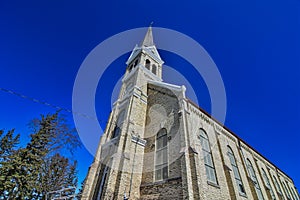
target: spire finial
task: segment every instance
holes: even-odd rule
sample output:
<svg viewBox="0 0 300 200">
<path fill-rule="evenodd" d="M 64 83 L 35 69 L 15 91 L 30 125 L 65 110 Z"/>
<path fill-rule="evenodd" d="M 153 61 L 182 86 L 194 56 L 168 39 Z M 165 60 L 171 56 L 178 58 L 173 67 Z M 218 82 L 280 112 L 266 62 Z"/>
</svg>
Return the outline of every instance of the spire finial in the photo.
<svg viewBox="0 0 300 200">
<path fill-rule="evenodd" d="M 152 27 L 153 22 L 151 22 L 147 32 L 142 43 L 142 46 L 153 46 L 154 44 L 153 40 Z"/>
</svg>

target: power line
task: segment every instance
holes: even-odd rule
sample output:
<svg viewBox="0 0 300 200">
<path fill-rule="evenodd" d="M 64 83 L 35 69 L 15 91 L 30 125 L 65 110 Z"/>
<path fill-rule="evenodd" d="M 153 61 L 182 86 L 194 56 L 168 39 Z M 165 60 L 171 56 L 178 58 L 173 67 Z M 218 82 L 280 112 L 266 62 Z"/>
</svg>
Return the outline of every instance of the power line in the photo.
<svg viewBox="0 0 300 200">
<path fill-rule="evenodd" d="M 51 107 L 57 109 L 55 110 L 64 111 L 70 113 L 87 118 L 92 120 L 96 120 L 97 121 L 97 118 L 90 116 L 86 114 L 81 113 L 72 111 L 72 110 L 65 108 L 49 103 L 45 101 L 42 101 L 38 99 L 34 98 L 31 97 L 20 93 L 15 91 L 3 88 L 0 87 L 0 91 L 17 96 L 23 99 L 26 99 L 33 102 L 44 105 L 48 107 Z M 106 122 L 105 121 L 101 120 L 99 120 L 98 121 L 102 122 Z"/>
</svg>

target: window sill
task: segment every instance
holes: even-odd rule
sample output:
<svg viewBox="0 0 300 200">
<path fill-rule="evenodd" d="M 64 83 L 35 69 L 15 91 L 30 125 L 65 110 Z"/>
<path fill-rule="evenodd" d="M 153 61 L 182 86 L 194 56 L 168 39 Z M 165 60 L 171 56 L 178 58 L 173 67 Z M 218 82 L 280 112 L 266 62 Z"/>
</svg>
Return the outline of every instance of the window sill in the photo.
<svg viewBox="0 0 300 200">
<path fill-rule="evenodd" d="M 216 183 L 210 182 L 212 181 L 207 181 L 207 184 L 216 188 L 220 189 L 220 186 Z"/>
<path fill-rule="evenodd" d="M 153 183 L 156 184 L 160 184 L 168 182 L 179 179 L 181 179 L 181 177 L 175 177 L 173 178 L 169 178 L 161 180 L 157 180 Z"/>
<path fill-rule="evenodd" d="M 244 193 L 240 193 L 239 191 L 239 195 L 243 197 L 247 198 L 247 195 Z"/>
<path fill-rule="evenodd" d="M 283 197 L 283 194 L 279 192 L 277 192 L 277 195 L 281 197 Z"/>
</svg>

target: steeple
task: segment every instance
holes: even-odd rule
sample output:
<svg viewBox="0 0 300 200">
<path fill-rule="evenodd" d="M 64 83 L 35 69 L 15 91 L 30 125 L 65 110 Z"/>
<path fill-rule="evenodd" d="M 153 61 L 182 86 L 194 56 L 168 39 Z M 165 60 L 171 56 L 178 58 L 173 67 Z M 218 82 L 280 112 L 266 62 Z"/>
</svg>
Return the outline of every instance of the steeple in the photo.
<svg viewBox="0 0 300 200">
<path fill-rule="evenodd" d="M 152 23 L 151 23 L 145 36 L 143 41 L 142 46 L 147 46 L 145 47 L 154 46 L 153 38 L 152 29 Z"/>
<path fill-rule="evenodd" d="M 127 64 L 127 68 L 124 80 L 126 80 L 131 77 L 131 78 L 136 77 L 131 75 L 133 74 L 137 74 L 135 75 L 140 77 L 139 78 L 133 80 L 145 80 L 146 82 L 142 81 L 144 86 L 145 85 L 147 84 L 147 80 L 149 79 L 157 81 L 162 81 L 162 67 L 163 63 L 164 63 L 159 54 L 155 46 L 153 39 L 152 27 L 152 23 L 151 23 L 147 31 L 145 36 L 140 45 L 136 45 L 133 50 L 126 63 Z M 142 77 L 138 74 L 142 71 L 142 74 L 147 74 L 147 79 L 146 77 L 140 78 Z M 141 83 L 140 81 L 137 82 Z M 138 87 L 140 86 L 139 84 Z"/>
</svg>

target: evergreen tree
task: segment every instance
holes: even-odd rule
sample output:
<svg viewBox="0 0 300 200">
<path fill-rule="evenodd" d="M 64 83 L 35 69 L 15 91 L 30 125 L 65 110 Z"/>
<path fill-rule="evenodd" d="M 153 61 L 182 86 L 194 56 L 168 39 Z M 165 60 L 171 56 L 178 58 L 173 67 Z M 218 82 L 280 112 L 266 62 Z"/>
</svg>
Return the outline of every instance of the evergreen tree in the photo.
<svg viewBox="0 0 300 200">
<path fill-rule="evenodd" d="M 17 151 L 17 155 L 15 157 L 15 161 L 12 162 L 15 168 L 13 180 L 11 181 L 15 183 L 14 188 L 9 192 L 10 196 L 16 199 L 38 199 L 41 195 L 41 185 L 38 181 L 39 176 L 41 176 L 41 171 L 44 161 L 44 159 L 48 152 L 49 152 L 48 145 L 50 141 L 50 133 L 53 129 L 53 123 L 57 115 L 47 115 L 46 117 L 42 116 L 42 119 L 40 125 L 40 129 L 35 133 L 31 134 L 31 139 L 25 148 L 21 148 Z"/>
<path fill-rule="evenodd" d="M 48 132 L 50 140 L 47 145 L 51 155 L 53 155 L 58 152 L 64 151 L 64 153 L 70 153 L 72 156 L 74 152 L 81 144 L 79 139 L 75 128 L 70 128 L 65 117 L 57 113 L 52 115 L 54 117 L 51 124 L 52 124 L 52 130 Z M 29 124 L 29 125 L 31 129 L 34 133 L 38 132 L 42 127 L 41 126 L 43 123 L 44 118 L 42 114 L 42 117 L 33 119 Z"/>
<path fill-rule="evenodd" d="M 77 173 L 76 169 L 77 165 L 76 161 L 72 162 L 66 157 L 61 155 L 60 152 L 70 147 L 78 147 L 80 143 L 74 130 L 69 129 L 64 120 L 58 116 L 58 112 L 54 114 L 45 116 L 42 115 L 40 119 L 35 119 L 33 129 L 33 133 L 30 135 L 31 139 L 26 147 L 17 149 L 15 148 L 19 141 L 19 135 L 13 137 L 13 129 L 3 136 L 3 131 L 0 131 L 0 139 L 1 143 L 0 152 L 0 199 L 45 199 L 47 193 L 64 188 L 77 186 Z M 68 194 L 75 193 L 75 188 L 74 191 L 68 191 Z"/>
<path fill-rule="evenodd" d="M 6 191 L 12 191 L 13 188 L 15 188 L 14 176 L 16 173 L 16 161 L 17 163 L 16 157 L 17 159 L 16 152 L 16 146 L 18 145 L 20 136 L 19 134 L 15 136 L 14 135 L 14 130 L 10 130 L 5 135 L 3 130 L 0 130 L 0 199 L 5 199 L 8 195 Z"/>
<path fill-rule="evenodd" d="M 51 191 L 57 191 L 63 188 L 69 188 L 73 187 L 73 189 L 66 192 L 62 195 L 68 195 L 73 194 L 75 193 L 75 187 L 77 186 L 77 173 L 76 166 L 77 168 L 77 163 L 75 160 L 72 164 L 67 157 L 66 158 L 57 153 L 55 155 L 51 157 L 44 163 L 42 175 L 40 180 L 42 187 L 43 185 L 42 192 L 44 194 L 48 193 Z"/>
</svg>

